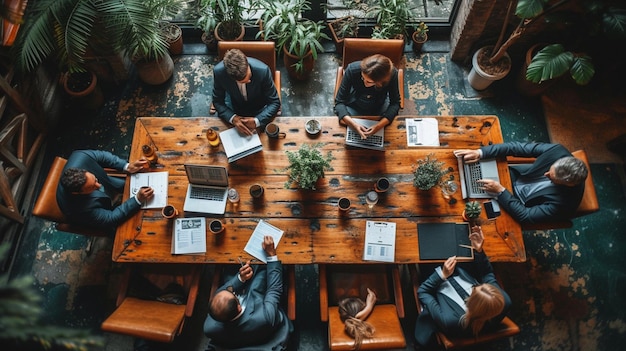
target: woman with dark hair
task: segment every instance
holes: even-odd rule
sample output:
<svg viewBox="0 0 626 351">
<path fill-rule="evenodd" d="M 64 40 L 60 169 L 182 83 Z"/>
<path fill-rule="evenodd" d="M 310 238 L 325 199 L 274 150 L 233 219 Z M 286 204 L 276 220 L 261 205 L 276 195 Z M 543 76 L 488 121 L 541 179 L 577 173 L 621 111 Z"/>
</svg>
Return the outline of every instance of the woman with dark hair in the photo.
<svg viewBox="0 0 626 351">
<path fill-rule="evenodd" d="M 477 226 L 473 228 L 469 237 L 475 252 L 474 261 L 466 263 L 464 268 L 457 267 L 457 257 L 450 257 L 441 267 L 437 267 L 433 273 L 420 286 L 418 290 L 418 296 L 423 309 L 418 316 L 415 329 L 415 338 L 419 346 L 431 346 L 435 344 L 434 332 L 438 330 L 448 335 L 457 337 L 468 336 L 476 336 L 479 332 L 497 325 L 504 318 L 510 307 L 511 301 L 507 293 L 499 286 L 490 263 L 482 248 L 484 240 L 481 228 Z"/>
<path fill-rule="evenodd" d="M 389 58 L 380 54 L 375 54 L 361 60 L 350 63 L 346 68 L 339 88 L 336 95 L 334 109 L 340 121 L 358 131 L 362 138 L 372 135 L 392 122 L 400 109 L 400 95 L 398 85 L 398 72 Z M 358 124 L 351 116 L 381 116 L 379 122 L 371 128 Z"/>
<path fill-rule="evenodd" d="M 374 292 L 368 288 L 368 294 L 365 302 L 361 299 L 357 297 L 350 297 L 342 299 L 339 303 L 338 306 L 340 317 L 345 326 L 345 330 L 348 335 L 355 339 L 354 349 L 359 350 L 364 338 L 368 338 L 373 336 L 375 329 L 372 325 L 366 322 L 365 320 L 373 310 L 376 300 L 376 296 Z"/>
</svg>

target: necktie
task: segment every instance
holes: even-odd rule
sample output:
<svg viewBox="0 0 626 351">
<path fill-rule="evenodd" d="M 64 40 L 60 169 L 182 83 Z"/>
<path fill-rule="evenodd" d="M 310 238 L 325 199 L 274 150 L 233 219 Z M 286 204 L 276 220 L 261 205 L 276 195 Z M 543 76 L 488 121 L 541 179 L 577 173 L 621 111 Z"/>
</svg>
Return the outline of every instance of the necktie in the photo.
<svg viewBox="0 0 626 351">
<path fill-rule="evenodd" d="M 247 93 L 246 84 L 244 83 L 237 83 L 237 84 L 242 95 L 245 101 L 247 101 Z"/>
<path fill-rule="evenodd" d="M 469 295 L 466 290 L 462 288 L 460 284 L 456 281 L 457 276 L 451 276 L 448 280 L 450 283 L 454 288 L 461 298 L 465 301 L 469 296 Z"/>
</svg>

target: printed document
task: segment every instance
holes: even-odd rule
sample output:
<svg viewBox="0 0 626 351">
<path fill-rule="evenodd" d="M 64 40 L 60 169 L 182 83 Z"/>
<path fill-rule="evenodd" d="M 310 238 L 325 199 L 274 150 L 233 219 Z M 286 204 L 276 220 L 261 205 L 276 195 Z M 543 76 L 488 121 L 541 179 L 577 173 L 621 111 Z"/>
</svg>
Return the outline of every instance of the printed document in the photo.
<svg viewBox="0 0 626 351">
<path fill-rule="evenodd" d="M 364 248 L 363 260 L 389 262 L 394 262 L 395 256 L 396 223 L 392 222 L 386 222 L 366 221 L 365 243 Z"/>
<path fill-rule="evenodd" d="M 224 131 L 220 132 L 220 137 L 229 163 L 262 150 L 262 144 L 257 133 L 252 134 L 250 137 L 239 133 L 238 129 L 233 127 Z"/>
<path fill-rule="evenodd" d="M 407 146 L 440 146 L 439 137 L 438 122 L 436 118 L 406 118 Z"/>
<path fill-rule="evenodd" d="M 172 254 L 201 254 L 206 253 L 206 218 L 202 217 L 197 217 L 193 218 L 176 218 L 174 225 L 172 238 L 171 251 Z"/>
<path fill-rule="evenodd" d="M 153 188 L 154 192 L 154 197 L 142 205 L 142 209 L 162 208 L 167 204 L 168 190 L 168 174 L 167 170 L 162 172 L 141 172 L 130 175 L 130 197 L 135 196 L 141 187 L 146 186 Z"/>
<path fill-rule="evenodd" d="M 267 263 L 267 254 L 263 249 L 262 244 L 264 240 L 264 235 L 269 235 L 273 237 L 274 241 L 274 246 L 277 247 L 283 235 L 283 230 L 280 229 L 270 224 L 263 220 L 260 220 L 252 234 L 244 249 L 248 253 L 262 262 Z"/>
</svg>

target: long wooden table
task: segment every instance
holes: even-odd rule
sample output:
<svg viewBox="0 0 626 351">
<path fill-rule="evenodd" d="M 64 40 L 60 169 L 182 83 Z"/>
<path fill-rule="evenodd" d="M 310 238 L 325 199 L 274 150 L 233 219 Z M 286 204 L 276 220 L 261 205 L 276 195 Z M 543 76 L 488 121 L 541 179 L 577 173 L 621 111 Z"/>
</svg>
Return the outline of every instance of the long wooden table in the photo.
<svg viewBox="0 0 626 351">
<path fill-rule="evenodd" d="M 207 252 L 203 255 L 172 255 L 170 250 L 172 237 L 172 221 L 162 218 L 160 209 L 142 210 L 118 228 L 113 248 L 113 260 L 119 262 L 190 263 L 236 263 L 238 257 L 251 258 L 243 249 L 258 221 L 262 219 L 286 231 L 276 251 L 284 264 L 336 263 L 370 263 L 362 260 L 366 219 L 397 222 L 395 263 L 421 263 L 418 251 L 417 222 L 460 222 L 464 204 L 460 190 L 453 196 L 457 201 L 451 205 L 438 188 L 423 192 L 413 186 L 413 165 L 430 153 L 453 169 L 454 179 L 459 180 L 458 166 L 452 150 L 462 148 L 477 148 L 483 145 L 503 142 L 499 121 L 496 116 L 438 116 L 441 147 L 407 147 L 404 119 L 416 117 L 399 116 L 385 129 L 385 151 L 376 151 L 345 146 L 345 126 L 339 125 L 336 117 L 279 117 L 274 120 L 287 135 L 282 139 L 271 139 L 261 131 L 262 151 L 229 164 L 222 146 L 211 147 L 204 134 L 209 127 L 220 131 L 230 128 L 217 117 L 191 118 L 145 117 L 137 118 L 130 155 L 131 161 L 140 158 L 142 145 L 149 144 L 156 149 L 161 167 L 152 170 L 169 172 L 168 202 L 182 212 L 188 182 L 184 170 L 184 163 L 225 165 L 228 169 L 230 186 L 238 189 L 241 199 L 239 205 L 227 204 L 225 215 L 212 217 L 224 220 L 226 230 L 218 236 L 207 233 Z M 288 165 L 286 150 L 295 151 L 304 143 L 321 143 L 322 152 L 332 151 L 332 167 L 319 182 L 316 190 L 302 190 L 293 185 L 289 188 L 283 187 L 288 179 L 285 169 Z M 505 212 L 495 220 L 487 221 L 483 210 L 485 240 L 484 249 L 493 261 L 521 262 L 526 260 L 521 226 Z M 393 182 L 388 192 L 381 194 L 378 204 L 369 212 L 365 200 L 365 194 L 372 189 L 376 179 L 384 175 Z M 323 132 L 313 138 L 304 131 L 304 123 L 311 118 L 320 120 Z M 502 184 L 510 190 L 511 184 L 506 159 L 497 162 Z M 350 198 L 353 206 L 347 215 L 340 215 L 336 203 L 341 195 Z M 260 183 L 266 189 L 262 199 L 253 200 L 247 189 L 254 183 Z M 129 180 L 124 195 L 129 194 Z"/>
</svg>

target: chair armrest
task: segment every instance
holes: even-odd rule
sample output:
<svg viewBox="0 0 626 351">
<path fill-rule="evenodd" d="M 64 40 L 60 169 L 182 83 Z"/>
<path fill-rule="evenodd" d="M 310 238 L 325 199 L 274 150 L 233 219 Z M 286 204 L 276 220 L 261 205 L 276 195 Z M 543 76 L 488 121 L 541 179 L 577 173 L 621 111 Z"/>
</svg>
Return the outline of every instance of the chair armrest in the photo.
<svg viewBox="0 0 626 351">
<path fill-rule="evenodd" d="M 417 271 L 416 264 L 408 264 L 408 267 L 412 285 L 413 295 L 415 302 L 418 315 L 420 312 L 421 314 L 422 308 L 420 302 L 419 303 L 418 290 L 420 285 L 419 278 L 419 274 Z"/>
<path fill-rule="evenodd" d="M 400 108 L 403 109 L 404 107 L 404 70 L 402 69 L 398 69 L 398 82 L 399 86 L 400 102 Z"/>
<path fill-rule="evenodd" d="M 185 313 L 186 317 L 191 317 L 194 309 L 197 298 L 199 287 L 200 278 L 202 274 L 203 269 L 198 265 L 193 265 L 188 289 L 189 291 L 187 298 Z"/>
<path fill-rule="evenodd" d="M 221 269 L 219 265 L 216 265 L 214 271 L 212 282 L 209 295 L 209 299 L 213 296 L 214 296 L 217 290 L 220 286 L 221 274 Z"/>
<path fill-rule="evenodd" d="M 281 75 L 280 71 L 276 70 L 274 73 L 274 83 L 277 90 L 278 95 L 282 102 L 281 91 Z"/>
<path fill-rule="evenodd" d="M 109 176 L 121 178 L 126 178 L 128 174 L 122 171 L 119 171 L 113 168 L 104 168 L 105 171 Z"/>
<path fill-rule="evenodd" d="M 288 304 L 288 318 L 294 322 L 296 318 L 296 302 L 295 279 L 295 269 L 294 265 L 288 265 L 287 267 L 288 283 L 287 281 L 288 287 L 288 294 L 287 298 Z"/>
<path fill-rule="evenodd" d="M 392 279 L 393 283 L 394 295 L 397 312 L 399 318 L 404 318 L 405 316 L 404 305 L 403 301 L 402 288 L 400 279 L 399 266 L 394 264 L 391 269 Z"/>
<path fill-rule="evenodd" d="M 342 78 L 343 78 L 344 70 L 341 66 L 337 68 L 335 85 L 333 97 L 333 106 L 334 104 L 334 100 L 336 97 L 338 91 L 341 84 Z"/>
<path fill-rule="evenodd" d="M 125 267 L 124 270 L 121 280 L 116 302 L 116 307 L 120 305 L 124 300 L 126 297 L 130 280 L 130 277 L 132 269 L 131 267 Z"/>
<path fill-rule="evenodd" d="M 326 271 L 326 266 L 320 263 L 319 268 L 319 279 L 320 301 L 320 318 L 322 322 L 328 322 L 328 293 Z"/>
</svg>

